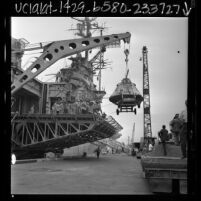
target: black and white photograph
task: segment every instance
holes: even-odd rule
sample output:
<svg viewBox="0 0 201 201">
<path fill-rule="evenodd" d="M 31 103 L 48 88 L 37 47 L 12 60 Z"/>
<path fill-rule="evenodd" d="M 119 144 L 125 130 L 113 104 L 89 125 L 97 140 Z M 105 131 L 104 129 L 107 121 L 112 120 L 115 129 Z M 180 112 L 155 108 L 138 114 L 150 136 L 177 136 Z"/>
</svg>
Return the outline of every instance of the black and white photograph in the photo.
<svg viewBox="0 0 201 201">
<path fill-rule="evenodd" d="M 187 176 L 189 164 L 188 146 L 189 132 L 187 128 L 188 119 L 187 110 L 189 104 L 188 95 L 188 33 L 189 28 L 188 17 L 54 17 L 14 16 L 10 18 L 11 28 L 11 129 L 11 163 L 10 167 L 11 177 L 11 195 L 77 195 L 90 194 L 122 195 L 188 194 L 188 181 Z"/>
</svg>

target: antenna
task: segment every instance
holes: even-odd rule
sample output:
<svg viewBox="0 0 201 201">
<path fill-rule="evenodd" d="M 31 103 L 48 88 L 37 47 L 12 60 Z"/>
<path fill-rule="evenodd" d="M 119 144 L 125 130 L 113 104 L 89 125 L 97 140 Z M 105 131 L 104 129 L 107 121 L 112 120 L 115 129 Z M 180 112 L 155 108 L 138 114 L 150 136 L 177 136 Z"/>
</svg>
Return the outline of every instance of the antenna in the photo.
<svg viewBox="0 0 201 201">
<path fill-rule="evenodd" d="M 73 17 L 71 18 L 75 20 L 79 22 L 75 25 L 78 27 L 72 29 L 72 28 L 67 30 L 73 30 L 78 31 L 74 34 L 77 35 L 83 38 L 89 38 L 93 35 L 92 34 L 91 30 L 103 30 L 106 28 L 102 26 L 99 26 L 97 22 L 95 22 L 95 21 L 97 17 L 84 17 L 84 19 L 82 19 L 77 17 Z M 88 51 L 85 51 L 85 59 L 88 59 Z"/>
<path fill-rule="evenodd" d="M 89 18 L 90 17 L 84 17 L 84 19 L 79 18 L 75 17 L 73 17 L 71 18 L 77 21 L 79 22 L 76 24 L 76 28 L 67 29 L 69 30 L 73 30 L 78 31 L 74 34 L 79 36 L 85 38 L 87 38 L 92 36 L 91 30 L 100 30 L 102 31 L 107 27 L 103 26 L 99 26 L 97 22 L 95 22 L 95 21 L 97 17 L 93 17 Z M 92 23 L 93 22 L 95 23 Z"/>
</svg>

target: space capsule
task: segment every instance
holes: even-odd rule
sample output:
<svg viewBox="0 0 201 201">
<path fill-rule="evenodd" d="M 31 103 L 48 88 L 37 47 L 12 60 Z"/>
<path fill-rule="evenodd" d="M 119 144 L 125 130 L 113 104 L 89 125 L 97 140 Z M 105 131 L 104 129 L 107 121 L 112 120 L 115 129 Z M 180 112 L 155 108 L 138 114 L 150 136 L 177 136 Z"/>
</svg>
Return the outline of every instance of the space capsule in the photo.
<svg viewBox="0 0 201 201">
<path fill-rule="evenodd" d="M 143 101 L 143 97 L 142 96 L 136 87 L 136 85 L 129 80 L 131 79 L 125 78 L 119 83 L 118 83 L 116 88 L 112 95 L 109 97 L 109 101 L 117 105 L 118 107 L 116 111 L 116 112 L 118 116 L 119 112 L 134 112 L 136 115 L 136 109 L 135 107 L 136 105 L 139 109 L 142 101 Z"/>
</svg>

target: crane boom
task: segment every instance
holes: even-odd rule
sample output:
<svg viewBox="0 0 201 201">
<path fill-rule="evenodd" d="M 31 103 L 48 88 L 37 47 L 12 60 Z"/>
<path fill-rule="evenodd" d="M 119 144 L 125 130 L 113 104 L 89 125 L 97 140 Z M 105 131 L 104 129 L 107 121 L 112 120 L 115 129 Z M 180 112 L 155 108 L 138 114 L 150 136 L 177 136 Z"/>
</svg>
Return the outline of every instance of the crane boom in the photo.
<svg viewBox="0 0 201 201">
<path fill-rule="evenodd" d="M 122 40 L 126 43 L 129 43 L 130 41 L 131 34 L 128 32 L 120 34 L 115 34 L 103 36 L 86 38 L 59 41 L 50 43 L 50 44 L 45 47 L 44 51 L 38 59 L 28 68 L 15 80 L 11 86 L 11 93 L 12 95 L 21 88 L 28 82 L 35 78 L 35 77 L 41 73 L 57 61 L 62 58 L 76 54 L 85 51 L 101 46 L 110 44 L 117 41 Z"/>
<path fill-rule="evenodd" d="M 105 52 L 105 47 L 102 47 L 97 53 L 89 62 L 92 63 L 97 59 L 98 59 L 98 58 L 101 54 Z"/>
</svg>

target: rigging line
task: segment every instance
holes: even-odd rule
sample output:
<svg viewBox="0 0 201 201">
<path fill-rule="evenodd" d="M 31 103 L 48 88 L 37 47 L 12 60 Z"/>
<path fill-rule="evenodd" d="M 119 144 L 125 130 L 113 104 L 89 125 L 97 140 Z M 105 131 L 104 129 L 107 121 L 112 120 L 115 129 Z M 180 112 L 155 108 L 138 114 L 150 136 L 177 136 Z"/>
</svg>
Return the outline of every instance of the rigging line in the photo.
<svg viewBox="0 0 201 201">
<path fill-rule="evenodd" d="M 130 53 L 130 44 L 129 42 L 128 51 L 128 56 Z M 129 67 L 127 63 L 128 74 L 129 74 Z M 127 62 L 128 62 L 128 61 L 127 60 Z M 128 76 L 129 75 L 127 75 L 127 76 Z"/>
<path fill-rule="evenodd" d="M 129 48 L 128 46 L 129 53 L 130 55 L 130 42 L 129 44 Z M 129 72 L 130 72 L 129 67 L 128 65 L 128 73 L 130 76 Z M 131 78 L 132 77 L 130 77 L 130 78 Z"/>
<path fill-rule="evenodd" d="M 130 52 L 130 43 L 128 47 L 129 48 L 125 48 L 125 42 L 124 44 L 124 53 L 126 56 L 125 63 L 126 61 L 126 71 L 125 78 L 129 77 L 128 76 L 129 71 L 128 64 L 128 56 Z"/>
<path fill-rule="evenodd" d="M 126 76 L 125 77 L 127 78 L 129 70 L 128 67 L 128 60 L 129 50 L 127 49 L 125 49 L 124 52 L 126 56 L 125 63 L 126 61 Z"/>
</svg>

